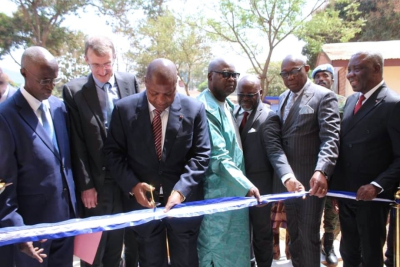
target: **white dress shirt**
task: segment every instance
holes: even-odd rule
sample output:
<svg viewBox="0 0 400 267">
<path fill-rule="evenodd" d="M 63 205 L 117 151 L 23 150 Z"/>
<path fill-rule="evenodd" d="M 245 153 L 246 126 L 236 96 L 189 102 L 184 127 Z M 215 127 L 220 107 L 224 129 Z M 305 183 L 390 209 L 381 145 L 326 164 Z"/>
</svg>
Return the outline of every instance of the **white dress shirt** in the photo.
<svg viewBox="0 0 400 267">
<path fill-rule="evenodd" d="M 20 91 L 21 93 L 28 103 L 37 117 L 41 125 L 43 126 L 42 120 L 41 118 L 42 112 L 39 108 L 42 103 L 47 107 L 48 112 L 46 112 L 46 117 L 49 123 L 50 127 L 54 129 L 53 121 L 50 112 L 50 105 L 48 100 L 47 99 L 42 101 L 42 102 L 37 99 L 24 89 L 24 86 L 20 86 Z"/>
</svg>

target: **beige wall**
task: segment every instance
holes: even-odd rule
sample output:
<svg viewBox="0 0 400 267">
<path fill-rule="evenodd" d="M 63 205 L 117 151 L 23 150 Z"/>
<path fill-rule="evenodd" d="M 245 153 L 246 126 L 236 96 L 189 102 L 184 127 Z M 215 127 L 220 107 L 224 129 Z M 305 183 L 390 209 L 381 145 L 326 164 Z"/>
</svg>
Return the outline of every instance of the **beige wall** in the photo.
<svg viewBox="0 0 400 267">
<path fill-rule="evenodd" d="M 388 87 L 399 94 L 400 94 L 400 66 L 385 66 L 384 69 L 384 74 L 383 72 L 384 79 Z M 352 94 L 354 93 L 354 92 L 350 84 L 346 78 L 345 96 L 347 97 Z"/>
</svg>

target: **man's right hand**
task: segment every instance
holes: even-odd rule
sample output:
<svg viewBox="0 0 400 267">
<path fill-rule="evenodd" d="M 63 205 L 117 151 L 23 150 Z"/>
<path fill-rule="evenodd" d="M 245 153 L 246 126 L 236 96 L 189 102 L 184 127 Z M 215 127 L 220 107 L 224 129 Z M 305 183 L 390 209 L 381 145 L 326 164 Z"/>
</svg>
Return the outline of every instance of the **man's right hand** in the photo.
<svg viewBox="0 0 400 267">
<path fill-rule="evenodd" d="M 33 247 L 33 243 L 31 242 L 25 242 L 23 243 L 19 243 L 18 246 L 21 252 L 22 252 L 31 257 L 35 259 L 40 263 L 43 263 L 43 259 L 47 257 L 47 255 L 41 252 L 45 251 L 44 250 L 43 248 Z M 46 241 L 47 240 L 41 240 L 42 243 Z"/>
<path fill-rule="evenodd" d="M 87 209 L 94 208 L 97 206 L 97 192 L 95 188 L 92 188 L 81 192 L 81 198 L 84 205 Z"/>
<path fill-rule="evenodd" d="M 155 188 L 150 185 L 146 183 L 142 182 L 143 183 L 138 183 L 132 190 L 131 192 L 133 193 L 135 197 L 137 202 L 144 207 L 150 208 L 154 208 L 155 203 L 148 199 L 146 195 L 146 193 L 154 190 Z"/>
<path fill-rule="evenodd" d="M 296 192 L 305 191 L 305 189 L 301 182 L 300 182 L 295 178 L 292 177 L 285 181 L 285 187 L 287 188 L 288 192 Z"/>
</svg>

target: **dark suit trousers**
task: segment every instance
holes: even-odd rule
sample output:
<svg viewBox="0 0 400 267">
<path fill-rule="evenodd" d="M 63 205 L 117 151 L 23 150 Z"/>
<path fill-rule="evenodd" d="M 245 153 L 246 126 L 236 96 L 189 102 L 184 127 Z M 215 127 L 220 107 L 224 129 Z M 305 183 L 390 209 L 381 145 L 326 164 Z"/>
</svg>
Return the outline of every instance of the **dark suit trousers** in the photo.
<svg viewBox="0 0 400 267">
<path fill-rule="evenodd" d="M 307 196 L 306 199 L 298 198 L 284 201 L 287 219 L 287 228 L 289 232 L 291 241 L 289 248 L 292 258 L 292 263 L 294 267 L 315 267 L 320 266 L 320 231 L 321 219 L 324 206 L 325 198 L 320 198 L 313 196 Z"/>
<path fill-rule="evenodd" d="M 166 243 L 166 236 L 168 236 L 168 240 L 171 264 L 174 267 L 198 267 L 199 263 L 197 251 L 197 241 L 200 227 L 203 216 L 198 217 L 184 218 L 168 218 L 161 220 L 157 220 L 133 227 L 137 235 L 137 239 L 139 247 L 139 261 L 140 267 L 168 267 Z"/>
<path fill-rule="evenodd" d="M 388 214 L 390 208 L 388 203 L 369 201 L 359 201 L 343 199 L 339 199 L 339 213 L 342 235 L 340 246 L 340 252 L 344 263 L 344 267 L 356 267 L 360 266 L 367 267 L 372 267 L 383 266 L 383 248 L 386 238 L 386 225 Z"/>
<path fill-rule="evenodd" d="M 81 267 L 90 266 L 115 267 L 119 267 L 122 250 L 124 229 L 118 229 L 120 230 L 105 231 L 103 232 L 97 252 L 92 266 L 87 263 L 81 260 Z M 98 204 L 96 208 L 90 209 L 84 208 L 85 217 L 122 213 L 122 192 L 113 179 L 105 179 L 105 180 L 102 192 L 98 192 Z"/>
<path fill-rule="evenodd" d="M 253 233 L 253 247 L 256 260 L 258 267 L 270 267 L 272 263 L 273 257 L 273 239 L 271 223 L 271 209 L 272 205 L 271 203 L 263 207 L 253 207 L 249 208 L 250 219 L 252 227 Z"/>
<path fill-rule="evenodd" d="M 33 247 L 38 247 L 44 249 L 43 253 L 49 257 L 43 259 L 43 263 L 40 263 L 36 260 L 21 252 L 16 248 L 15 251 L 15 261 L 16 267 L 71 267 L 73 263 L 73 251 L 74 237 L 67 237 L 69 238 L 64 238 L 49 240 L 43 243 L 37 242 L 33 242 Z"/>
<path fill-rule="evenodd" d="M 385 257 L 386 257 L 385 263 L 386 267 L 393 267 L 394 265 L 394 248 L 395 250 L 394 241 L 394 235 L 396 234 L 395 225 L 396 224 L 395 219 L 396 217 L 395 210 L 393 207 L 390 211 L 390 220 L 388 233 L 387 240 L 387 249 L 385 253 Z"/>
</svg>

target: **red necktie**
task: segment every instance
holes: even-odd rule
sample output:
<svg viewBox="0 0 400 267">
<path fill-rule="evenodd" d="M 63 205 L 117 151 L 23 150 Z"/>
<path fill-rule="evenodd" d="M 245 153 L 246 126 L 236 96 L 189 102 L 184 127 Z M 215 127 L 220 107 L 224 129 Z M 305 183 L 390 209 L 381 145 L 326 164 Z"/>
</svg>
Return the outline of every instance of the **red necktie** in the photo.
<svg viewBox="0 0 400 267">
<path fill-rule="evenodd" d="M 364 95 L 361 94 L 357 103 L 354 109 L 354 114 L 356 114 L 361 107 L 364 100 L 366 99 Z"/>
<path fill-rule="evenodd" d="M 162 127 L 160 113 L 161 115 L 162 111 L 156 109 L 154 110 L 155 114 L 155 115 L 152 122 L 153 134 L 155 143 L 155 147 L 157 155 L 159 160 L 161 160 L 162 152 L 161 148 L 162 134 Z"/>
<path fill-rule="evenodd" d="M 243 129 L 244 128 L 247 121 L 247 119 L 249 114 L 246 110 L 243 114 L 243 118 L 239 127 L 239 132 L 241 133 Z"/>
</svg>

